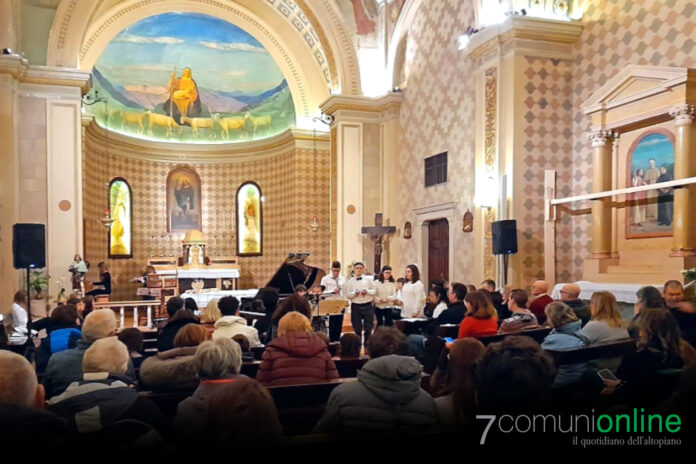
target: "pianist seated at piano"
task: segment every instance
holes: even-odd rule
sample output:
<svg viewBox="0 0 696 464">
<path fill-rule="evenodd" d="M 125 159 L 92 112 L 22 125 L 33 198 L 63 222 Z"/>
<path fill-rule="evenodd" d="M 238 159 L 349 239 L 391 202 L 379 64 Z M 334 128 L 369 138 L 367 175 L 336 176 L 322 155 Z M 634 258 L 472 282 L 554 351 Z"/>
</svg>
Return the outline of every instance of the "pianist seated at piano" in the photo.
<svg viewBox="0 0 696 464">
<path fill-rule="evenodd" d="M 312 321 L 312 310 L 309 301 L 302 295 L 296 292 L 295 292 L 282 301 L 272 316 L 272 339 L 277 338 L 278 325 L 281 318 L 290 312 L 296 311 L 307 317 L 308 320 Z"/>
<path fill-rule="evenodd" d="M 92 290 L 85 294 L 94 296 L 99 295 L 110 295 L 112 291 L 111 280 L 111 276 L 104 262 L 99 262 L 98 265 L 99 275 L 101 280 L 96 282 L 92 283 L 93 287 L 100 287 Z"/>
</svg>

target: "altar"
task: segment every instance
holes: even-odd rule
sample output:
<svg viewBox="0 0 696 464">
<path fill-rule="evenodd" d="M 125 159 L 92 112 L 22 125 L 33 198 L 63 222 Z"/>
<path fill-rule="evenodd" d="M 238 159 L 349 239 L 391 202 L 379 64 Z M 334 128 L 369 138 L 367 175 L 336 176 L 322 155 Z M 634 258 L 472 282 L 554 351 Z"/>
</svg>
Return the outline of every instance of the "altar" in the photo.
<svg viewBox="0 0 696 464">
<path fill-rule="evenodd" d="M 182 255 L 178 257 L 154 257 L 148 260 L 148 266 L 155 271 L 147 275 L 147 295 L 161 297 L 162 291 L 167 289 L 172 290 L 174 294 L 182 294 L 188 292 L 200 293 L 204 290 L 227 291 L 237 291 L 240 274 L 236 257 L 206 257 L 206 238 L 198 229 L 187 232 L 182 242 Z"/>
</svg>

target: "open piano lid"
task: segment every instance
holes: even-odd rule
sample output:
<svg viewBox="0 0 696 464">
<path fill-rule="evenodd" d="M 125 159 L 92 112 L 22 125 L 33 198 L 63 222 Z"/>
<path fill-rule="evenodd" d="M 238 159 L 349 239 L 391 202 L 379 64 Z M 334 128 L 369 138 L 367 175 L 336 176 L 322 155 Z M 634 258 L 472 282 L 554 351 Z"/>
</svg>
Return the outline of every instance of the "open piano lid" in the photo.
<svg viewBox="0 0 696 464">
<path fill-rule="evenodd" d="M 322 278 L 326 275 L 325 271 L 318 268 L 306 265 L 304 261 L 311 253 L 290 253 L 278 270 L 269 281 L 266 286 L 278 289 L 281 296 L 290 294 L 294 292 L 294 287 L 300 284 L 305 285 L 308 289 L 319 284 Z"/>
</svg>

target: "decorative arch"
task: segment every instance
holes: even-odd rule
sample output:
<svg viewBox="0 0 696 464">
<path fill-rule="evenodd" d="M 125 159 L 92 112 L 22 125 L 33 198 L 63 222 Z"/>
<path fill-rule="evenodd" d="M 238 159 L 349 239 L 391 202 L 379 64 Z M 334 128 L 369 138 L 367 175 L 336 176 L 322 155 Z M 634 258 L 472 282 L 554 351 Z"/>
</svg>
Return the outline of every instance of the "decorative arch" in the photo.
<svg viewBox="0 0 696 464">
<path fill-rule="evenodd" d="M 387 76 L 392 79 L 392 87 L 401 83 L 395 82 L 398 64 L 397 61 L 404 58 L 399 56 L 400 53 L 405 54 L 406 50 L 406 37 L 411 26 L 423 1 L 424 0 L 407 0 L 398 19 L 393 32 L 389 46 L 387 66 Z M 406 82 L 409 76 L 405 76 Z M 476 1 L 474 0 L 465 0 L 468 1 Z"/>
<path fill-rule="evenodd" d="M 132 228 L 133 220 L 133 205 L 132 190 L 127 180 L 121 177 L 115 177 L 109 183 L 108 207 L 109 215 L 113 221 L 108 232 L 108 255 L 109 259 L 128 259 L 133 257 L 133 232 Z"/>
<path fill-rule="evenodd" d="M 263 253 L 263 198 L 260 186 L 255 181 L 248 181 L 241 184 L 237 190 L 235 196 L 236 208 L 237 212 L 236 217 L 236 230 L 237 256 L 261 256 Z"/>
<path fill-rule="evenodd" d="M 306 2 L 286 2 L 282 0 L 238 0 L 234 2 L 219 0 L 131 0 L 118 3 L 105 10 L 102 4 L 89 0 L 67 0 L 60 3 L 51 31 L 47 55 L 47 65 L 90 69 L 108 42 L 124 28 L 146 17 L 170 11 L 194 12 L 211 15 L 237 25 L 255 37 L 272 55 L 289 84 L 296 110 L 297 127 L 309 128 L 320 103 L 330 97 L 330 88 L 359 89 L 357 61 L 347 39 L 339 51 L 335 48 L 346 31 L 337 31 L 335 22 L 327 23 L 327 17 L 335 16 L 330 0 L 323 0 L 310 8 Z M 302 9 L 294 14 L 285 15 L 281 2 Z M 336 86 L 335 77 L 340 81 Z"/>
</svg>

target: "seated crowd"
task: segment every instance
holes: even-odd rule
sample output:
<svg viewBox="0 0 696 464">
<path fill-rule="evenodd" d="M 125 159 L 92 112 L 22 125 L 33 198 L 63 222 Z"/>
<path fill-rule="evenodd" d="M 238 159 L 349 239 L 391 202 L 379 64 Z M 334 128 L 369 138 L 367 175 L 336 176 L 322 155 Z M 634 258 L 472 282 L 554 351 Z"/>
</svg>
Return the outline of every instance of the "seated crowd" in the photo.
<svg viewBox="0 0 696 464">
<path fill-rule="evenodd" d="M 398 430 L 433 432 L 455 426 L 474 427 L 477 414 L 506 414 L 588 407 L 596 409 L 646 407 L 667 411 L 692 411 L 695 405 L 696 361 L 696 308 L 686 300 L 681 282 L 668 280 L 662 293 L 652 286 L 639 289 L 632 318 L 623 318 L 612 292 L 595 292 L 587 302 L 580 299 L 580 288 L 573 283 L 562 286 L 559 301 L 552 300 L 546 281 L 533 282 L 531 292 L 511 287 L 498 292 L 493 281 L 484 281 L 479 289 L 456 282 L 430 288 L 423 313 L 433 315 L 412 331 L 382 323 L 366 340 L 364 354 L 360 335 L 348 332 L 341 335 L 338 355 L 332 356 L 327 334 L 313 331 L 310 303 L 298 292 L 279 303 L 277 297 L 258 302 L 256 314 L 265 313 L 269 322 L 257 329 L 240 316 L 240 303 L 234 296 L 212 301 L 198 318 L 196 306 L 174 296 L 166 304 L 168 318 L 156 327 L 156 353 L 145 352 L 143 332 L 135 327 L 118 331 L 115 313 L 109 309 L 85 310 L 88 302 L 72 301 L 57 307 L 49 317 L 34 324 L 48 335 L 36 344 L 35 356 L 10 344 L 0 351 L 0 430 L 3 437 L 22 441 L 25 435 L 41 433 L 48 444 L 93 446 L 104 443 L 120 448 L 158 448 L 196 441 L 268 444 L 284 443 L 287 405 L 276 403 L 284 388 L 305 388 L 322 383 L 330 386 L 322 400 L 318 395 L 312 403 L 316 421 L 304 433 L 329 439 Z M 26 297 L 18 293 L 5 333 L 22 334 L 22 311 L 26 312 Z M 618 347 L 625 351 L 595 356 L 582 354 Z M 424 367 L 434 355 L 433 369 L 424 374 Z M 347 363 L 357 363 L 352 371 L 339 368 Z M 170 411 L 164 401 L 176 401 Z"/>
</svg>

